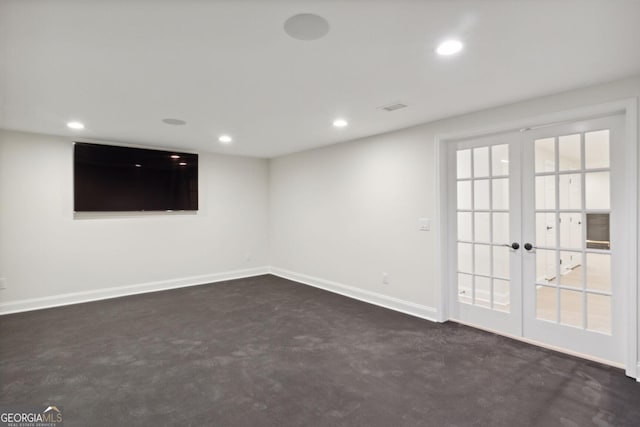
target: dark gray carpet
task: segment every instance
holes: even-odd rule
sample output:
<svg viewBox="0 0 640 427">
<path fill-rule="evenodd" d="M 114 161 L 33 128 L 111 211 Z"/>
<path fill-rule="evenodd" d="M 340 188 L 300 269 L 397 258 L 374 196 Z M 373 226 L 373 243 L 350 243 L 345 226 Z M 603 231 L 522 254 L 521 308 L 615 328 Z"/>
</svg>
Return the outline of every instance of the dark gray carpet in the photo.
<svg viewBox="0 0 640 427">
<path fill-rule="evenodd" d="M 451 323 L 435 324 L 272 276 L 252 278 L 0 317 L 0 403 L 63 405 L 66 426 L 166 425 L 179 426 L 440 426 L 640 426 L 640 384 L 626 377 L 622 371 Z"/>
</svg>

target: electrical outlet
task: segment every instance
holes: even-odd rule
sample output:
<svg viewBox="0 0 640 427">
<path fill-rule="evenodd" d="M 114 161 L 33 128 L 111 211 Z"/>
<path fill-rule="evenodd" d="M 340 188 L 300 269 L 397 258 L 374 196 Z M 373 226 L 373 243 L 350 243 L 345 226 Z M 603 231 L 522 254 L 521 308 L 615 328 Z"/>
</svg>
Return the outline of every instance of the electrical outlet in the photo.
<svg viewBox="0 0 640 427">
<path fill-rule="evenodd" d="M 382 276 L 382 283 L 386 285 L 390 284 L 389 283 L 389 277 L 388 273 L 384 273 L 383 271 Z"/>
<path fill-rule="evenodd" d="M 7 279 L 5 278 L 0 278 L 0 290 L 8 289 L 7 288 Z"/>
</svg>

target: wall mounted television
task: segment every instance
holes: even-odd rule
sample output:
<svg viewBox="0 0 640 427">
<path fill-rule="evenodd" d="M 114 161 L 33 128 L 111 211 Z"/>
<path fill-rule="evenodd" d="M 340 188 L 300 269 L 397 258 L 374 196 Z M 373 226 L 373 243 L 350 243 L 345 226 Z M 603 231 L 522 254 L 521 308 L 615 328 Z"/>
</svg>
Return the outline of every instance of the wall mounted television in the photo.
<svg viewBox="0 0 640 427">
<path fill-rule="evenodd" d="M 79 212 L 119 212 L 142 211 L 198 211 L 198 154 L 76 142 L 74 146 L 74 211 Z"/>
</svg>

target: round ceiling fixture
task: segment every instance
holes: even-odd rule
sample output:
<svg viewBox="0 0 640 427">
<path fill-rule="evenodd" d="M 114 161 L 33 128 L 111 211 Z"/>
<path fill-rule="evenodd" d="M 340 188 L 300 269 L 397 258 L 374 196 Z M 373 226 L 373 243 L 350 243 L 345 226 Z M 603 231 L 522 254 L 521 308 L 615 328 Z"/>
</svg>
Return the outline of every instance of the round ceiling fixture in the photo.
<svg viewBox="0 0 640 427">
<path fill-rule="evenodd" d="M 329 24 L 326 19 L 318 15 L 305 13 L 292 16 L 284 23 L 284 28 L 286 33 L 293 38 L 306 41 L 319 39 L 325 36 L 329 31 Z"/>
<path fill-rule="evenodd" d="M 218 139 L 220 143 L 226 144 L 230 144 L 233 140 L 231 136 L 227 135 L 221 135 Z"/>
<path fill-rule="evenodd" d="M 345 127 L 349 124 L 348 123 L 345 119 L 337 119 L 333 121 L 333 126 L 336 127 L 340 128 Z"/>
<path fill-rule="evenodd" d="M 67 127 L 71 129 L 78 130 L 84 129 L 85 127 L 83 123 L 75 121 L 72 121 L 67 123 Z"/>
<path fill-rule="evenodd" d="M 185 125 L 186 123 L 186 121 L 180 119 L 170 118 L 164 118 L 166 119 L 162 119 L 162 122 L 169 125 Z"/>
<path fill-rule="evenodd" d="M 447 40 L 442 43 L 437 47 L 436 51 L 439 55 L 444 56 L 454 55 L 462 50 L 463 46 L 462 42 L 455 40 Z"/>
</svg>

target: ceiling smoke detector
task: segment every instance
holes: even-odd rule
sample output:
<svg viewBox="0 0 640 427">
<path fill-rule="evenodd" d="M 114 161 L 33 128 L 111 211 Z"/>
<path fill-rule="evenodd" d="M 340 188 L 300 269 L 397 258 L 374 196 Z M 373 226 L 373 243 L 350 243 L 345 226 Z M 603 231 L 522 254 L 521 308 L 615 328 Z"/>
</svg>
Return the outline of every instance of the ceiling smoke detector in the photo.
<svg viewBox="0 0 640 427">
<path fill-rule="evenodd" d="M 406 104 L 400 103 L 394 103 L 392 104 L 391 104 L 380 107 L 379 108 L 386 111 L 390 112 L 404 108 L 408 107 L 407 106 Z"/>
</svg>

